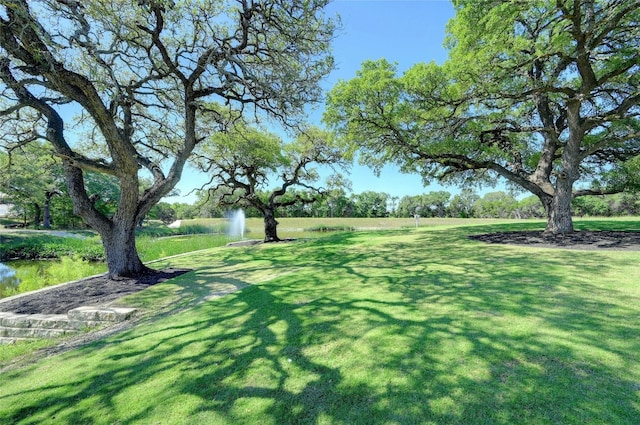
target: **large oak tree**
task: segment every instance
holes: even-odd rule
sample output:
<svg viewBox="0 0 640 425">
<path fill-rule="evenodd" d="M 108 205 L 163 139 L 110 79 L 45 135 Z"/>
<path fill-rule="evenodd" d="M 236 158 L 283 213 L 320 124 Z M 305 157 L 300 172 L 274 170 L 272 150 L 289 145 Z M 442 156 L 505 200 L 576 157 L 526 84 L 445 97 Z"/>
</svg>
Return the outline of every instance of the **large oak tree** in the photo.
<svg viewBox="0 0 640 425">
<path fill-rule="evenodd" d="M 327 0 L 222 0 L 218 1 L 106 0 L 79 1 L 71 0 L 0 0 L 0 125 L 4 140 L 11 139 L 15 145 L 45 138 L 62 160 L 75 212 L 102 236 L 110 277 L 136 275 L 146 271 L 136 252 L 134 231 L 137 221 L 177 184 L 187 159 L 203 137 L 198 132 L 198 123 L 207 104 L 215 100 L 230 110 L 273 115 L 290 125 L 308 103 L 320 98 L 319 81 L 334 67 L 328 46 L 333 36 L 334 22 L 321 14 Z M 87 170 L 113 175 L 119 182 L 120 196 L 116 213 L 109 217 L 97 210 L 85 187 L 84 177 Z M 151 176 L 152 184 L 141 192 L 139 182 L 146 176 Z M 207 129 L 214 127 L 215 114 L 207 114 Z"/>
<path fill-rule="evenodd" d="M 256 208 L 264 218 L 265 242 L 281 241 L 277 234 L 277 225 L 276 214 L 278 209 L 294 205 L 309 204 L 319 201 L 327 192 L 320 182 L 320 176 L 315 167 L 321 165 L 336 169 L 344 169 L 348 166 L 343 149 L 335 143 L 330 133 L 313 127 L 299 129 L 296 139 L 289 142 L 274 134 L 264 131 L 241 122 L 236 122 L 228 131 L 217 133 L 199 147 L 193 161 L 196 166 L 211 177 L 208 192 L 219 204 L 244 208 Z"/>
<path fill-rule="evenodd" d="M 494 182 L 497 176 L 539 197 L 548 216 L 547 232 L 552 234 L 572 233 L 571 202 L 574 197 L 618 192 L 638 184 L 640 144 L 640 88 L 640 2 L 636 0 L 455 0 L 456 15 L 448 25 L 449 58 L 443 65 L 421 63 L 399 76 L 395 66 L 384 60 L 364 63 L 356 78 L 338 83 L 330 94 L 325 119 L 353 145 L 360 149 L 364 162 L 377 167 L 386 162 L 396 162 L 404 171 L 421 173 L 426 182 L 432 179 L 461 183 Z"/>
<path fill-rule="evenodd" d="M 34 142 L 27 145 L 18 147 L 18 152 L 10 154 L 3 151 L 0 144 L 0 190 L 14 207 L 14 212 L 19 212 L 24 216 L 25 226 L 28 222 L 27 215 L 36 228 L 42 224 L 45 229 L 51 228 L 51 216 L 50 211 L 52 198 L 61 195 L 64 182 L 61 163 L 53 154 L 50 147 L 41 142 Z"/>
</svg>

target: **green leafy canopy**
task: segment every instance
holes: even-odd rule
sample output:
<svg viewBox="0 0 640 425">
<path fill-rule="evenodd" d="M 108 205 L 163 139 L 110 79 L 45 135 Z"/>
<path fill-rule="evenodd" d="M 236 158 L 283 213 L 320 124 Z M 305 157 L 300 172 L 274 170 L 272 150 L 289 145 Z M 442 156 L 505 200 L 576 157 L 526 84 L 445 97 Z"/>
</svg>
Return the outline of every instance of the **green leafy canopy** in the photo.
<svg viewBox="0 0 640 425">
<path fill-rule="evenodd" d="M 447 24 L 449 59 L 444 64 L 418 63 L 399 76 L 396 66 L 385 59 L 365 62 L 352 80 L 340 82 L 329 92 L 324 120 L 360 155 L 360 161 L 379 170 L 385 163 L 396 163 L 404 171 L 420 173 L 426 182 L 435 179 L 445 182 L 468 184 L 493 182 L 500 176 L 514 186 L 532 193 L 540 199 L 550 215 L 554 208 L 564 208 L 567 216 L 572 196 L 613 193 L 634 187 L 633 174 L 622 170 L 632 169 L 640 150 L 640 134 L 638 120 L 640 112 L 640 0 L 575 0 L 569 1 L 533 0 L 529 1 L 455 0 L 456 16 Z"/>
</svg>

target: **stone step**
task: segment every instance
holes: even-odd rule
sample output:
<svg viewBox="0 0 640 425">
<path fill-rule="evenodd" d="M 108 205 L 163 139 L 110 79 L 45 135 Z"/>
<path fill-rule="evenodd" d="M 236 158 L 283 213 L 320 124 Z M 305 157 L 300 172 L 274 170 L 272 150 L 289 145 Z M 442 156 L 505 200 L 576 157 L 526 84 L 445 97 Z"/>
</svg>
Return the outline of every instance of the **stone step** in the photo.
<svg viewBox="0 0 640 425">
<path fill-rule="evenodd" d="M 33 328 L 60 329 L 71 328 L 70 321 L 67 315 L 63 314 L 8 314 L 0 316 L 0 326 L 20 328 Z"/>
<path fill-rule="evenodd" d="M 53 338 L 66 335 L 79 333 L 77 330 L 69 329 L 54 329 L 18 327 L 8 327 L 4 326 L 0 328 L 0 337 L 15 338 Z"/>
<path fill-rule="evenodd" d="M 97 307 L 83 306 L 70 310 L 67 315 L 71 321 L 90 322 L 94 321 L 97 322 L 122 322 L 132 317 L 137 310 L 134 308 L 112 307 Z"/>
<path fill-rule="evenodd" d="M 39 314 L 20 314 L 0 312 L 0 343 L 11 343 L 19 339 L 50 338 L 77 333 L 88 328 L 102 326 L 124 321 L 132 317 L 137 310 L 133 308 L 105 307 L 80 307 L 69 311 L 67 315 Z"/>
<path fill-rule="evenodd" d="M 18 341 L 29 340 L 29 338 L 24 338 L 6 337 L 0 337 L 0 345 L 7 344 L 12 344 Z"/>
</svg>

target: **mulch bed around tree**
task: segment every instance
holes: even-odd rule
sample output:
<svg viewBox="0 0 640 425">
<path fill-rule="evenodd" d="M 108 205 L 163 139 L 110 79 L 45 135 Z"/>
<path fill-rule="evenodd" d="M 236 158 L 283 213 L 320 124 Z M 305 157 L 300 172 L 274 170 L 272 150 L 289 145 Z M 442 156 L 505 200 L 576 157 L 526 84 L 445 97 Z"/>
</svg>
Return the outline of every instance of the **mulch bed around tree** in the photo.
<svg viewBox="0 0 640 425">
<path fill-rule="evenodd" d="M 640 250 L 640 232 L 626 231 L 578 231 L 570 234 L 557 236 L 550 235 L 546 235 L 541 231 L 519 231 L 515 232 L 507 232 L 473 235 L 469 236 L 470 239 L 481 241 L 486 243 L 520 245 L 550 248 L 559 248 L 585 250 L 621 250 L 636 251 Z"/>
<path fill-rule="evenodd" d="M 126 295 L 133 294 L 156 284 L 178 276 L 189 271 L 189 269 L 173 268 L 159 271 L 152 271 L 136 278 L 121 278 L 117 280 L 109 280 L 106 274 L 77 281 L 33 293 L 26 294 L 11 300 L 5 301 L 0 300 L 0 311 L 22 314 L 65 314 L 71 309 L 82 306 L 95 306 L 104 305 Z"/>
</svg>

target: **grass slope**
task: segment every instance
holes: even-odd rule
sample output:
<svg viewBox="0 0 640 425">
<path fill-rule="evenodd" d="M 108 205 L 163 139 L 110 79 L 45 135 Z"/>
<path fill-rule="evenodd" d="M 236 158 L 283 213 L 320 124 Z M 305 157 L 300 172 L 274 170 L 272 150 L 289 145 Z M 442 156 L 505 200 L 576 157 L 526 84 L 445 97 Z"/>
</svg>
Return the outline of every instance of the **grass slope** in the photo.
<svg viewBox="0 0 640 425">
<path fill-rule="evenodd" d="M 194 424 L 635 424 L 640 416 L 640 252 L 572 251 L 486 245 L 466 239 L 467 233 L 529 228 L 540 224 L 502 226 L 346 233 L 309 241 L 244 248 L 219 248 L 171 259 L 167 265 L 194 268 L 192 272 L 128 298 L 127 302 L 154 311 L 141 326 L 65 354 L 46 358 L 30 366 L 3 372 L 0 390 L 0 423 L 23 424 Z M 242 289 L 220 298 L 215 295 L 229 289 Z"/>
</svg>

